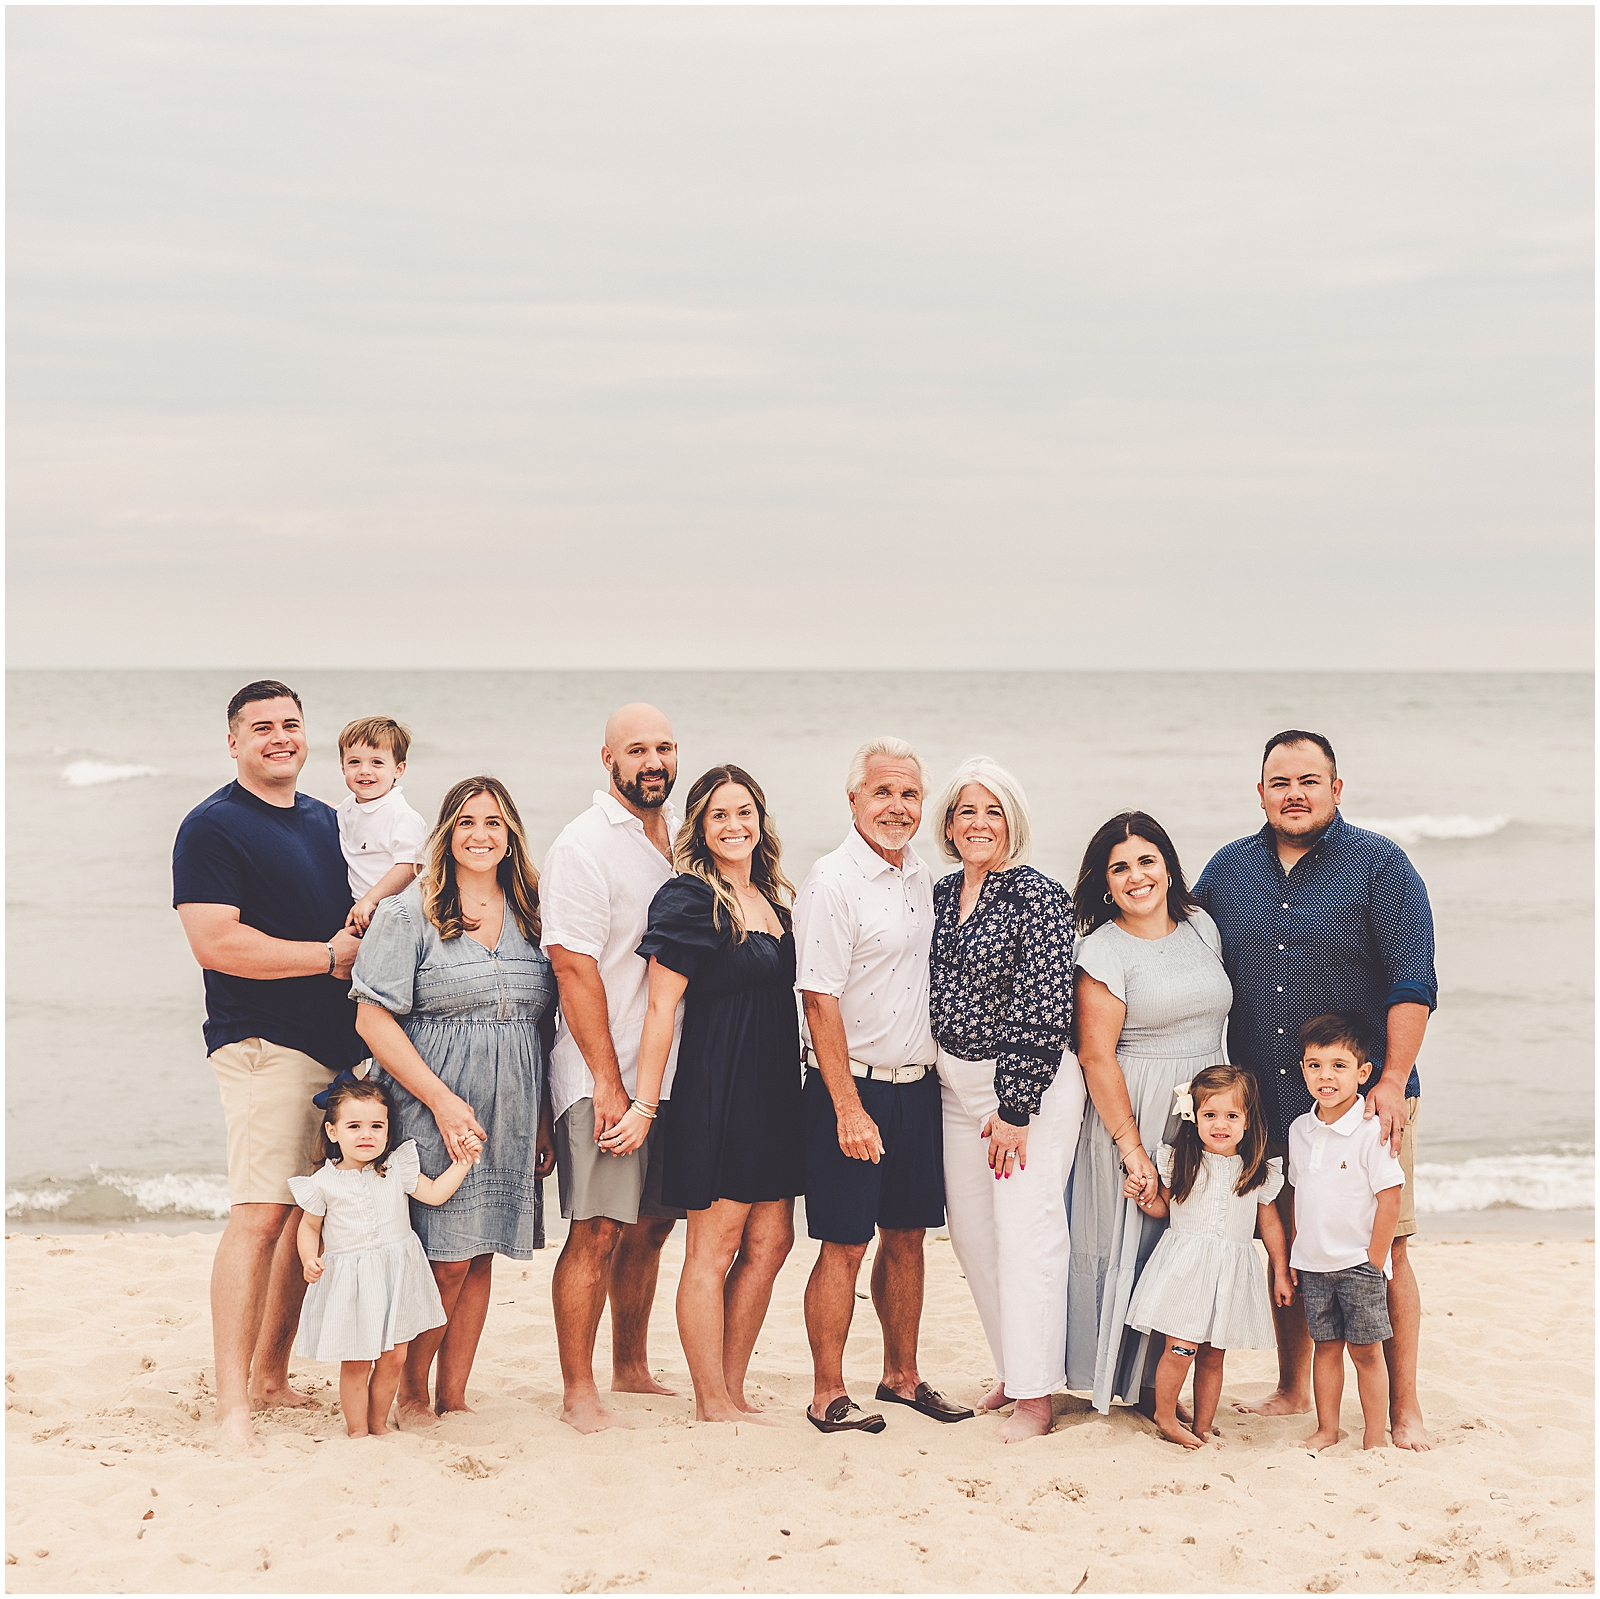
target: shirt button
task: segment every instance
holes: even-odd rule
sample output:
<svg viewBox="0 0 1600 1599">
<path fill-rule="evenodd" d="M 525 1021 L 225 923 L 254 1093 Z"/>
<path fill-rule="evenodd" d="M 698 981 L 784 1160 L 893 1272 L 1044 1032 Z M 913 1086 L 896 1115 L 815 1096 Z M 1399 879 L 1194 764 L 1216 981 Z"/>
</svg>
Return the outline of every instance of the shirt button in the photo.
<svg viewBox="0 0 1600 1599">
<path fill-rule="evenodd" d="M 1286 1069 L 1280 1068 L 1280 1075 L 1286 1075 Z"/>
<path fill-rule="evenodd" d="M 1277 991 L 1281 993 L 1284 991 L 1283 986 L 1278 984 Z"/>
<path fill-rule="evenodd" d="M 1281 943 L 1278 947 L 1280 951 L 1284 950 L 1285 946 Z"/>
<path fill-rule="evenodd" d="M 1280 1035 L 1284 1033 L 1284 1029 L 1280 1027 L 1276 1030 Z"/>
<path fill-rule="evenodd" d="M 1283 902 L 1281 909 L 1282 908 L 1286 909 L 1290 907 L 1289 906 L 1288 902 Z"/>
</svg>

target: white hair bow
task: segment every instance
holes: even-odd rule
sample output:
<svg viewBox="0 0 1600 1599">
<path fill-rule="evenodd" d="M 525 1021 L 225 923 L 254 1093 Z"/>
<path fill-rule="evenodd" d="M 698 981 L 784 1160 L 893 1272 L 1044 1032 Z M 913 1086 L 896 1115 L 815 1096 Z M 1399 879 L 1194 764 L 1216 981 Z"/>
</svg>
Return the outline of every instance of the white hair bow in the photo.
<svg viewBox="0 0 1600 1599">
<path fill-rule="evenodd" d="M 1190 1082 L 1186 1081 L 1175 1085 L 1173 1111 L 1180 1119 L 1193 1123 L 1195 1119 L 1195 1110 L 1193 1097 L 1190 1091 Z"/>
</svg>

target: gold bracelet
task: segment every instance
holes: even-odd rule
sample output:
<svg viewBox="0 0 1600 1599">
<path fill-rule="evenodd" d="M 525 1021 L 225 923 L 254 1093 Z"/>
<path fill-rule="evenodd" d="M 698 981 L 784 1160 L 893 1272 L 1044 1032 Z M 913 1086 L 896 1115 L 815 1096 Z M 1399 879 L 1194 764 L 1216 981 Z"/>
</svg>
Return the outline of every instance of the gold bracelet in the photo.
<svg viewBox="0 0 1600 1599">
<path fill-rule="evenodd" d="M 652 1120 L 656 1119 L 659 1102 L 652 1106 L 648 1107 L 641 1101 L 635 1098 L 629 1107 L 646 1119 Z"/>
</svg>

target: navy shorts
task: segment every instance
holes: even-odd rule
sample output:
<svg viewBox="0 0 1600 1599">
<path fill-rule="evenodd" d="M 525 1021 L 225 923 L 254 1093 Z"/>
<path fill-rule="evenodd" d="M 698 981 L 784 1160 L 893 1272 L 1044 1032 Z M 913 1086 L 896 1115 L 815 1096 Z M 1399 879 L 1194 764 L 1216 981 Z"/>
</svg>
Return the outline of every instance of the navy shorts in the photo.
<svg viewBox="0 0 1600 1599">
<path fill-rule="evenodd" d="M 918 1082 L 898 1084 L 867 1078 L 854 1079 L 864 1109 L 877 1125 L 885 1153 L 878 1163 L 851 1158 L 840 1149 L 833 1102 L 819 1070 L 808 1070 L 804 1087 L 806 1127 L 806 1217 L 810 1238 L 853 1246 L 870 1242 L 877 1227 L 898 1230 L 937 1228 L 944 1224 L 943 1135 L 941 1094 L 937 1073 L 932 1068 Z"/>
</svg>

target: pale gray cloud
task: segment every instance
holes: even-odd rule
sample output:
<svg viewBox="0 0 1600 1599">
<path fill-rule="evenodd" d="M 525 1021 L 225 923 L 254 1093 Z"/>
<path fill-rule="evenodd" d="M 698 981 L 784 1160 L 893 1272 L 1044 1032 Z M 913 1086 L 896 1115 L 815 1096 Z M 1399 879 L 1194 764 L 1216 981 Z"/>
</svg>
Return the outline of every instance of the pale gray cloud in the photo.
<svg viewBox="0 0 1600 1599">
<path fill-rule="evenodd" d="M 9 627 L 13 663 L 375 665 L 1587 666 L 1591 658 L 1593 18 L 1588 8 L 408 9 L 15 7 L 7 16 Z"/>
</svg>

